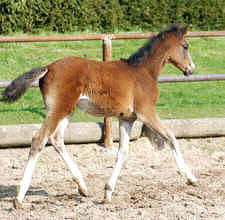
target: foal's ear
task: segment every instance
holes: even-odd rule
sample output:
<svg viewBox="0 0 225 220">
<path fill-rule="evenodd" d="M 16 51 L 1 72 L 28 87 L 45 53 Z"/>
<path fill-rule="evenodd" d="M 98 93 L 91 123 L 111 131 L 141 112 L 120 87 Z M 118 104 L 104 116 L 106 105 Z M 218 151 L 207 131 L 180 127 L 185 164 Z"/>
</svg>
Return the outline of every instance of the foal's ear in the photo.
<svg viewBox="0 0 225 220">
<path fill-rule="evenodd" d="M 187 33 L 189 28 L 189 25 L 185 25 L 182 29 L 181 27 L 181 31 L 184 37 Z"/>
</svg>

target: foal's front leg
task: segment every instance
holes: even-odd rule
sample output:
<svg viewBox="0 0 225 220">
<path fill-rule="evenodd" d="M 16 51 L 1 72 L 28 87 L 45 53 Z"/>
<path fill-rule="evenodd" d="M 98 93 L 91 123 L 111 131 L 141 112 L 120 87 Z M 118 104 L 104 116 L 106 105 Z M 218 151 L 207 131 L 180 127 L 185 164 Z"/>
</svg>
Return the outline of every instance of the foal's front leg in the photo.
<svg viewBox="0 0 225 220">
<path fill-rule="evenodd" d="M 114 191 L 118 177 L 124 161 L 127 159 L 129 150 L 129 141 L 131 130 L 133 123 L 134 122 L 130 121 L 120 120 L 119 125 L 120 141 L 119 146 L 119 150 L 117 156 L 116 164 L 114 168 L 113 172 L 108 182 L 105 186 L 105 194 L 104 201 L 107 202 L 111 202 L 112 196 L 112 192 Z"/>
</svg>

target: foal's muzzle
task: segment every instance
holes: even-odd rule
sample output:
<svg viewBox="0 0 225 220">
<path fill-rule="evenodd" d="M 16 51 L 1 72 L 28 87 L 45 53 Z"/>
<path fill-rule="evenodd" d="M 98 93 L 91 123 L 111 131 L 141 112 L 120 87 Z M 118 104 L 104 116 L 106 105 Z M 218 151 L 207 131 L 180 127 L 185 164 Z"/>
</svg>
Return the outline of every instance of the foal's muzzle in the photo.
<svg viewBox="0 0 225 220">
<path fill-rule="evenodd" d="M 188 76 L 193 74 L 194 72 L 193 71 L 189 69 L 185 69 L 185 71 L 183 72 L 185 76 Z"/>
<path fill-rule="evenodd" d="M 193 74 L 195 69 L 195 65 L 192 61 L 192 59 L 190 63 L 190 64 L 186 66 L 185 70 L 183 72 L 185 76 L 188 76 Z"/>
</svg>

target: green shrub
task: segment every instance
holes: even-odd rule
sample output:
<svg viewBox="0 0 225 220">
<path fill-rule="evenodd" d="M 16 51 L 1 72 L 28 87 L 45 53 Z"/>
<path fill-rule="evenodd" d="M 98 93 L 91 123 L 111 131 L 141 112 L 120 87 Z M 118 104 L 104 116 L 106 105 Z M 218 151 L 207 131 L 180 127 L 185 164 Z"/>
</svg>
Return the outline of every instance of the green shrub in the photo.
<svg viewBox="0 0 225 220">
<path fill-rule="evenodd" d="M 101 32 L 114 32 L 118 30 L 132 31 L 134 29 L 138 29 L 144 31 L 151 31 L 156 30 L 170 23 L 174 23 L 179 22 L 192 24 L 195 29 L 208 30 L 212 29 L 217 30 L 225 30 L 225 0 L 0 0 L 0 33 L 5 34 L 16 31 L 31 32 L 35 32 L 40 29 L 45 30 L 61 32 L 72 31 L 85 31 L 85 30 Z"/>
</svg>

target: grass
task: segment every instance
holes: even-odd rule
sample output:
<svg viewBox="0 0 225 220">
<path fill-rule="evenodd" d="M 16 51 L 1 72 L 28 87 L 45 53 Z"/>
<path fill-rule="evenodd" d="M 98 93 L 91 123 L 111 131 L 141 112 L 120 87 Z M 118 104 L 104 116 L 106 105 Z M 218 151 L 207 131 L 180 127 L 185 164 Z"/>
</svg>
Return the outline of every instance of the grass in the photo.
<svg viewBox="0 0 225 220">
<path fill-rule="evenodd" d="M 159 84 L 161 92 L 157 107 L 160 117 L 164 119 L 175 118 L 194 118 L 217 117 L 224 117 L 225 110 L 225 81 L 217 82 L 204 82 L 182 83 L 173 83 Z M 60 58 L 71 55 L 76 56 L 86 57 L 97 60 L 102 60 L 102 41 L 76 41 L 74 42 L 21 43 L 4 43 L 0 44 L 0 80 L 9 80 L 13 79 L 22 73 L 29 70 L 34 67 L 48 64 Z M 188 40 L 192 57 L 196 65 L 196 74 L 201 73 L 225 73 L 225 38 L 190 38 Z M 4 104 L 0 103 L 0 124 L 35 123 L 41 123 L 45 116 L 45 111 L 39 89 L 31 88 L 18 102 L 11 104 Z M 112 56 L 114 60 L 123 57 L 127 57 L 138 49 L 146 40 L 114 40 L 112 46 L 113 47 Z M 96 118 L 76 111 L 71 121 L 102 121 L 102 118 Z M 163 71 L 162 75 L 175 74 L 183 74 L 171 65 L 167 65 Z"/>
</svg>

